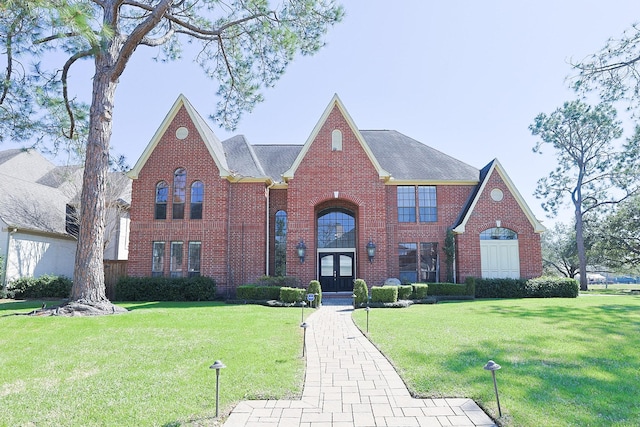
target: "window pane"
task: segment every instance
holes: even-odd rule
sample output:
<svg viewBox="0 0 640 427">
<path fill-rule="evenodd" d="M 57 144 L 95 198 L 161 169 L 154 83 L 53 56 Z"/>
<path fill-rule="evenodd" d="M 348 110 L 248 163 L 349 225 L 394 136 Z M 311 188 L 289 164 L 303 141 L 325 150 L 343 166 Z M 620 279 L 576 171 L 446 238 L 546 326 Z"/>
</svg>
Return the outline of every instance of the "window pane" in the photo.
<svg viewBox="0 0 640 427">
<path fill-rule="evenodd" d="M 436 188 L 435 186 L 419 186 L 418 189 L 419 198 L 419 202 L 420 222 L 437 222 L 437 211 Z"/>
<path fill-rule="evenodd" d="M 397 189 L 398 220 L 400 222 L 416 222 L 415 203 L 415 188 L 412 186 L 398 186 Z"/>
<path fill-rule="evenodd" d="M 204 192 L 204 187 L 203 183 L 199 181 L 195 181 L 191 187 L 191 192 L 190 219 L 202 219 L 203 204 Z"/>
<path fill-rule="evenodd" d="M 280 211 L 276 212 L 275 219 L 275 257 L 274 262 L 275 268 L 274 272 L 276 276 L 286 276 L 286 249 L 287 227 L 287 213 L 281 209 Z"/>
<path fill-rule="evenodd" d="M 317 223 L 318 248 L 355 248 L 355 218 L 350 212 L 339 209 L 333 209 L 333 210 L 322 212 L 319 217 Z"/>
<path fill-rule="evenodd" d="M 412 283 L 417 282 L 418 275 L 417 272 L 417 243 L 399 243 L 399 261 L 400 279 L 403 283 L 408 282 Z"/>
<path fill-rule="evenodd" d="M 180 168 L 175 171 L 174 176 L 173 206 L 172 219 L 184 219 L 184 206 L 186 194 L 186 172 L 184 168 Z"/>
<path fill-rule="evenodd" d="M 491 228 L 484 231 L 480 233 L 480 240 L 517 240 L 518 238 L 517 233 L 512 230 L 505 228 Z"/>
<path fill-rule="evenodd" d="M 189 277 L 198 276 L 200 275 L 201 251 L 201 242 L 189 242 L 189 250 L 188 267 Z"/>
<path fill-rule="evenodd" d="M 154 219 L 166 219 L 166 207 L 168 199 L 168 193 L 169 189 L 167 183 L 162 181 L 156 185 L 155 209 L 154 214 Z"/>
<path fill-rule="evenodd" d="M 421 269 L 420 280 L 424 282 L 438 282 L 438 262 L 437 241 L 432 243 L 420 243 L 420 267 Z"/>
<path fill-rule="evenodd" d="M 165 242 L 153 242 L 152 257 L 152 276 L 162 276 L 164 267 L 164 260 Z"/>
<path fill-rule="evenodd" d="M 171 277 L 182 277 L 183 267 L 183 242 L 171 242 L 171 252 L 170 269 Z"/>
<path fill-rule="evenodd" d="M 353 274 L 353 260 L 350 256 L 340 255 L 339 259 L 340 275 L 342 277 L 352 276 Z"/>
</svg>

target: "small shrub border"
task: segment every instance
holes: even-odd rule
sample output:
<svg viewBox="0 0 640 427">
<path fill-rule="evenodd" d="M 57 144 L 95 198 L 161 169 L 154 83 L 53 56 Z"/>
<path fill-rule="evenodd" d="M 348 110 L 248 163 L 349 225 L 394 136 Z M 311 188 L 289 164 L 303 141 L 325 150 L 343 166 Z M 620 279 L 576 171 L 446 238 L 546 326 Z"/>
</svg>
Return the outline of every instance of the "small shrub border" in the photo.
<svg viewBox="0 0 640 427">
<path fill-rule="evenodd" d="M 368 287 L 364 279 L 356 279 L 354 282 L 354 290 L 353 292 L 355 296 L 355 301 L 356 307 L 366 303 L 369 301 L 369 292 Z"/>
<path fill-rule="evenodd" d="M 371 303 L 396 303 L 398 300 L 399 286 L 383 286 L 379 287 L 374 285 L 371 289 Z"/>
<path fill-rule="evenodd" d="M 36 277 L 25 277 L 19 278 L 10 282 L 7 287 L 7 296 L 11 298 L 21 299 L 38 298 L 69 298 L 72 286 L 72 280 L 64 276 L 46 275 Z"/>
<path fill-rule="evenodd" d="M 301 288 L 281 287 L 280 290 L 279 300 L 286 304 L 297 303 L 301 303 L 304 299 L 307 290 Z"/>
<path fill-rule="evenodd" d="M 579 292 L 579 287 L 577 281 L 569 278 L 547 277 L 540 277 L 531 279 L 488 279 L 468 278 L 466 283 L 473 283 L 475 287 L 475 298 L 574 298 L 578 296 Z"/>
<path fill-rule="evenodd" d="M 315 299 L 310 305 L 314 307 L 320 307 L 322 303 L 322 291 L 320 282 L 316 280 L 312 280 L 309 284 L 307 291 L 308 294 L 313 294 L 315 295 Z"/>
<path fill-rule="evenodd" d="M 202 276 L 186 278 L 148 277 L 123 277 L 117 282 L 115 300 L 118 301 L 211 301 L 216 299 L 216 284 L 214 279 Z"/>
</svg>

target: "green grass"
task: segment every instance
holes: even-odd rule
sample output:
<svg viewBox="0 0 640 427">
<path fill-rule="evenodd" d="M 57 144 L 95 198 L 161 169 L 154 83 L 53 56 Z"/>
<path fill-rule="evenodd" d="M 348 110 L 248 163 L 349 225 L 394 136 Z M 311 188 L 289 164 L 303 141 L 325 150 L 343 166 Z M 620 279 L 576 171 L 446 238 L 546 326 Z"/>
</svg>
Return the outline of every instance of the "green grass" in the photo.
<svg viewBox="0 0 640 427">
<path fill-rule="evenodd" d="M 407 309 L 372 309 L 370 313 L 369 337 L 394 364 L 414 394 L 424 397 L 443 396 L 472 398 L 496 417 L 498 411 L 490 372 L 482 370 L 484 365 L 490 358 L 503 367 L 496 373 L 503 416 L 499 423 L 510 426 L 640 426 L 640 297 L 590 296 L 568 299 L 482 300 L 477 301 L 413 306 Z M 366 330 L 366 313 L 360 309 L 353 315 L 361 330 Z"/>
<path fill-rule="evenodd" d="M 301 357 L 302 335 L 299 329 L 299 310 L 213 303 L 133 303 L 123 305 L 132 311 L 123 315 L 78 318 L 12 316 L 0 317 L 0 426 L 152 426 L 213 425 L 215 413 L 215 371 L 208 368 L 218 358 L 228 366 L 220 374 L 220 414 L 242 399 L 285 398 L 300 394 L 302 390 L 304 363 Z M 28 311 L 39 306 L 39 302 L 21 303 L 2 302 L 0 306 L 0 315 Z"/>
</svg>

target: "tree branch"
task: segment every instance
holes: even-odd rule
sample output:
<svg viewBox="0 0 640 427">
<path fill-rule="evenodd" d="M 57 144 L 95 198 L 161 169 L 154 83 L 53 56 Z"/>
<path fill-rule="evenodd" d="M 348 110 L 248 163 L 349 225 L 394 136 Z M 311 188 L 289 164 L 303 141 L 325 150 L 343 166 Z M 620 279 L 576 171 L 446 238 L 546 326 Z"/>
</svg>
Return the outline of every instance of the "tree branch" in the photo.
<svg viewBox="0 0 640 427">
<path fill-rule="evenodd" d="M 87 51 L 79 52 L 75 54 L 70 58 L 66 62 L 63 67 L 61 78 L 62 86 L 62 92 L 66 110 L 70 120 L 69 134 L 67 136 L 62 129 L 63 135 L 68 138 L 72 140 L 75 128 L 75 118 L 69 101 L 68 94 L 68 73 L 70 68 L 78 59 L 92 55 L 93 51 L 89 50 Z"/>
</svg>

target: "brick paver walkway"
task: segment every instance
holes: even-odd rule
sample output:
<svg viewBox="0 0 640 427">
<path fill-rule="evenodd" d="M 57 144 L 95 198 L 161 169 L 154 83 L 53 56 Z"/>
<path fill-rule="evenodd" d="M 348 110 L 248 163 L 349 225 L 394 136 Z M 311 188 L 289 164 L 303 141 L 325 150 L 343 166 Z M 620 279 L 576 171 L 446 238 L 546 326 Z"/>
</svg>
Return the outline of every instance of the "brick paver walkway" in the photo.
<svg viewBox="0 0 640 427">
<path fill-rule="evenodd" d="M 472 399 L 460 398 L 434 399 L 415 399 L 411 397 L 405 385 L 389 362 L 368 340 L 354 324 L 351 318 L 352 307 L 344 305 L 324 305 L 305 320 L 309 325 L 306 334 L 306 374 L 302 400 L 268 400 L 244 401 L 236 405 L 223 427 L 277 427 L 327 427 L 430 426 L 496 426 Z"/>
</svg>

